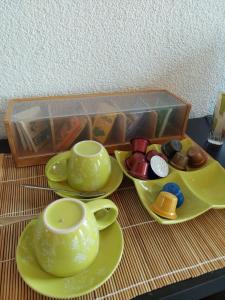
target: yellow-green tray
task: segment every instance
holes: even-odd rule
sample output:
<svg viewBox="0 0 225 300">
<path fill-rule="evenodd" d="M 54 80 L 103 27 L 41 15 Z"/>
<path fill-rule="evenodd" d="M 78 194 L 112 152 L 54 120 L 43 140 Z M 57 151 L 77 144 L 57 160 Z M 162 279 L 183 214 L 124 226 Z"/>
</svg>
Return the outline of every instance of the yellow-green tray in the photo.
<svg viewBox="0 0 225 300">
<path fill-rule="evenodd" d="M 165 178 L 153 180 L 140 180 L 135 178 L 128 174 L 125 167 L 125 159 L 130 156 L 131 153 L 127 151 L 115 151 L 115 155 L 118 162 L 125 175 L 132 179 L 135 185 L 137 192 L 142 203 L 152 217 L 158 222 L 162 224 L 174 224 L 184 222 L 192 219 L 202 214 L 213 207 L 218 209 L 225 208 L 225 169 L 216 161 L 212 157 L 208 156 L 208 161 L 203 167 L 196 169 L 190 169 L 187 171 L 180 171 L 170 166 L 169 167 L 170 171 L 168 176 Z M 184 195 L 184 203 L 181 207 L 177 209 L 177 219 L 173 220 L 168 220 L 157 215 L 150 209 L 150 205 L 155 199 L 166 182 L 174 182 L 179 185 Z M 186 152 L 188 148 L 196 144 L 190 138 L 186 138 L 181 141 L 182 145 L 182 152 Z M 161 152 L 161 145 L 155 144 L 148 147 L 147 151 L 154 149 Z"/>
</svg>

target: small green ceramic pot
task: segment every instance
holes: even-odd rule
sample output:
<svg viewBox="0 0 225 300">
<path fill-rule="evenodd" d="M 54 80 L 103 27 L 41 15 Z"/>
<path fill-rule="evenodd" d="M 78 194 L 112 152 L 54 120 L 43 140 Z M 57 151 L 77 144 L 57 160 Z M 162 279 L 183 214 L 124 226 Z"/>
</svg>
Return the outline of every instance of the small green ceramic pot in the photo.
<svg viewBox="0 0 225 300">
<path fill-rule="evenodd" d="M 118 214 L 118 210 L 116 206 L 111 200 L 105 199 L 99 199 L 85 204 L 77 199 L 67 198 L 63 198 L 53 202 L 47 207 L 39 218 L 35 229 L 33 243 L 36 257 L 41 267 L 47 272 L 56 276 L 63 277 L 70 276 L 83 270 L 89 266 L 94 260 L 98 252 L 99 246 L 99 230 L 102 230 L 110 225 L 115 221 Z"/>
</svg>

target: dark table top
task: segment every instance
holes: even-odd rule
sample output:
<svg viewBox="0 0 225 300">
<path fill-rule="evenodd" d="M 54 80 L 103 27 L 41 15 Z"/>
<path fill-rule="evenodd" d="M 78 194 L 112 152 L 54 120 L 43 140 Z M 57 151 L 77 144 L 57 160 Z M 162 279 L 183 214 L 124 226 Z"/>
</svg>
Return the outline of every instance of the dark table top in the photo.
<svg viewBox="0 0 225 300">
<path fill-rule="evenodd" d="M 200 276 L 196 278 L 190 279 L 167 286 L 154 291 L 134 298 L 138 300 L 155 299 L 164 299 L 168 300 L 173 299 L 181 300 L 190 299 L 209 299 L 207 300 L 216 299 L 225 299 L 225 268 L 220 270 L 214 271 Z M 193 119 L 189 119 L 186 133 L 215 159 L 218 160 L 225 168 L 225 143 L 221 146 L 215 146 L 208 143 L 207 139 L 209 131 L 211 119 L 209 116 Z M 7 140 L 0 140 L 0 153 L 10 153 L 10 149 Z"/>
<path fill-rule="evenodd" d="M 211 120 L 212 119 L 208 116 L 203 118 L 198 118 L 189 120 L 187 129 L 186 133 L 204 149 L 215 159 L 219 161 L 221 165 L 225 166 L 225 143 L 221 146 L 216 146 L 211 144 L 207 142 Z"/>
<path fill-rule="evenodd" d="M 152 299 L 175 300 L 186 299 L 190 300 L 197 299 L 214 300 L 225 299 L 225 268 L 220 270 L 214 271 L 200 276 L 196 278 L 190 279 L 170 285 L 138 297 L 135 299 L 141 300 Z M 219 161 L 221 165 L 225 166 L 225 143 L 221 146 L 215 146 L 207 142 L 211 121 L 211 116 L 207 116 L 202 118 L 190 119 L 188 122 L 186 133 L 196 142 L 207 152 L 215 159 Z"/>
</svg>

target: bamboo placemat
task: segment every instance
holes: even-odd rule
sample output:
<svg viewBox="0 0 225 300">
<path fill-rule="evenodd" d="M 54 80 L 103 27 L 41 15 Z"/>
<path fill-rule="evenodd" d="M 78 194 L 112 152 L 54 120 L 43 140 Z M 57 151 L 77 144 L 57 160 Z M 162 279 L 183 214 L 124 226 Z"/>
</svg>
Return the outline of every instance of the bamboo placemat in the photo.
<svg viewBox="0 0 225 300">
<path fill-rule="evenodd" d="M 114 275 L 103 285 L 93 292 L 78 299 L 129 299 L 133 297 L 176 282 L 201 275 L 208 272 L 225 267 L 225 210 L 212 210 L 193 220 L 185 223 L 167 226 L 156 223 L 141 205 L 132 182 L 125 178 L 119 189 L 109 197 L 115 202 L 119 209 L 119 219 L 123 232 L 125 245 L 122 260 Z M 47 191 L 34 191 L 22 189 L 18 184 L 23 183 L 39 185 L 47 185 L 43 166 L 15 168 L 11 155 L 0 155 L 0 217 L 10 215 L 26 215 L 40 213 L 47 204 L 56 199 L 55 194 Z M 30 289 L 22 280 L 17 272 L 15 260 L 15 251 L 18 239 L 27 222 L 23 222 L 13 225 L 0 227 L 0 300 L 6 300 L 27 299 L 32 300 L 49 299 L 38 294 Z"/>
</svg>

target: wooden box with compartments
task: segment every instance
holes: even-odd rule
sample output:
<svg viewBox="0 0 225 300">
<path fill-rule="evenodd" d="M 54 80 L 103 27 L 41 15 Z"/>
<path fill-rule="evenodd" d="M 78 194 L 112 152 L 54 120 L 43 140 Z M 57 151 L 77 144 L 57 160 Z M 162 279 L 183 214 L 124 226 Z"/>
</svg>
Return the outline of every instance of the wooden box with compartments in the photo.
<svg viewBox="0 0 225 300">
<path fill-rule="evenodd" d="M 103 144 L 108 150 L 111 155 L 115 149 L 126 150 L 130 145 L 129 140 L 135 137 L 144 137 L 149 139 L 153 143 L 160 143 L 170 139 L 182 139 L 184 136 L 191 105 L 175 95 L 165 90 L 161 90 L 139 89 L 120 92 L 106 93 L 44 97 L 40 97 L 9 100 L 7 109 L 4 120 L 11 151 L 17 166 L 24 166 L 42 164 L 46 163 L 49 158 L 57 153 L 70 149 L 76 143 L 82 140 L 93 139 Z"/>
</svg>

